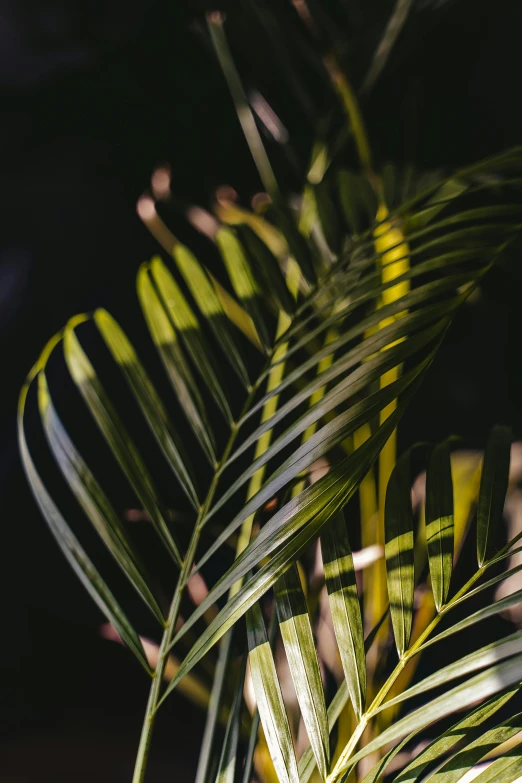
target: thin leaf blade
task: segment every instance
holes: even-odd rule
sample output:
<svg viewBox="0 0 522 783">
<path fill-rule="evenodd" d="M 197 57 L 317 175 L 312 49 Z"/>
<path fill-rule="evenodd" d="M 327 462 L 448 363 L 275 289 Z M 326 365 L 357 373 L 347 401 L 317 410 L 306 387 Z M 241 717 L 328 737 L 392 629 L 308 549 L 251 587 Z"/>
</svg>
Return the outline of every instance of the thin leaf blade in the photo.
<svg viewBox="0 0 522 783">
<path fill-rule="evenodd" d="M 260 606 L 255 603 L 246 614 L 250 668 L 258 709 L 273 763 L 281 783 L 298 783 L 299 778 L 291 734 L 271 649 L 263 619 Z"/>
<path fill-rule="evenodd" d="M 297 568 L 294 563 L 278 580 L 275 585 L 276 608 L 283 642 L 292 678 L 308 735 L 322 778 L 326 778 L 329 765 L 329 737 L 326 707 L 320 672 L 309 615 Z"/>
<path fill-rule="evenodd" d="M 448 441 L 445 441 L 434 448 L 429 460 L 426 479 L 426 535 L 430 573 L 435 604 L 438 611 L 446 601 L 448 596 L 453 567 L 454 535 L 453 483 L 451 469 L 451 454 Z"/>
<path fill-rule="evenodd" d="M 510 428 L 497 426 L 492 431 L 485 450 L 480 487 L 477 514 L 477 558 L 479 567 L 483 565 L 488 556 L 491 552 L 495 534 L 502 518 L 504 503 L 508 485 L 512 436 Z"/>
<path fill-rule="evenodd" d="M 360 717 L 364 711 L 366 696 L 366 662 L 364 648 L 364 640 L 361 610 L 358 596 L 352 555 L 343 514 L 338 514 L 326 527 L 321 536 L 321 545 L 326 584 L 331 614 L 344 672 L 355 714 Z"/>
<path fill-rule="evenodd" d="M 398 461 L 390 477 L 386 493 L 385 506 L 385 552 L 386 568 L 391 617 L 398 654 L 401 657 L 407 649 L 410 638 L 413 618 L 414 583 L 414 553 L 413 514 L 411 501 L 410 459 L 412 454 L 408 451 Z"/>
</svg>

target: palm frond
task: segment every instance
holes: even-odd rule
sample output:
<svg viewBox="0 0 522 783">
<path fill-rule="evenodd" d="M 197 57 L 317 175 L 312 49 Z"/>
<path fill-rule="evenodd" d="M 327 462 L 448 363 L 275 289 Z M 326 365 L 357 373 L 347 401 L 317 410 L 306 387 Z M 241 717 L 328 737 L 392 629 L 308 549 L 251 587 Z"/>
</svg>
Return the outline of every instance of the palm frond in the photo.
<svg viewBox="0 0 522 783">
<path fill-rule="evenodd" d="M 466 745 L 454 754 L 453 734 L 442 733 L 417 761 L 422 770 L 443 752 L 452 755 L 440 781 L 451 781 L 451 764 L 474 765 L 493 737 L 506 737 L 519 726 L 515 715 L 484 735 L 475 732 L 522 680 L 522 651 L 519 633 L 497 641 L 394 695 L 393 689 L 424 649 L 519 602 L 519 592 L 481 609 L 434 634 L 440 622 L 472 596 L 505 577 L 481 578 L 506 555 L 517 540 L 494 552 L 509 477 L 510 433 L 506 428 L 495 428 L 485 453 L 476 522 L 478 570 L 457 592 L 452 571 L 456 531 L 449 443 L 435 446 L 427 467 L 426 542 L 415 542 L 408 452 L 395 464 L 395 431 L 413 396 L 425 378 L 456 312 L 513 243 L 521 226 L 522 208 L 512 197 L 521 182 L 522 151 L 514 150 L 453 174 L 393 205 L 385 201 L 384 177 L 376 174 L 355 97 L 333 49 L 323 53 L 323 64 L 350 120 L 363 171 L 334 170 L 335 141 L 322 140 L 322 153 L 315 152 L 297 209 L 281 193 L 231 56 L 219 14 L 210 16 L 210 32 L 268 196 L 263 214 L 221 202 L 215 239 L 221 262 L 209 269 L 154 216 L 154 231 L 171 257 L 155 257 L 138 271 L 138 299 L 159 361 L 150 372 L 120 325 L 105 309 L 73 318 L 45 349 L 30 374 L 20 397 L 19 428 L 22 458 L 31 489 L 58 544 L 95 601 L 152 678 L 133 782 L 143 782 L 155 716 L 166 698 L 216 644 L 220 645 L 197 782 L 230 781 L 239 767 L 242 675 L 237 680 L 221 754 L 216 758 L 215 736 L 236 651 L 230 631 L 243 632 L 240 620 L 246 618 L 250 668 L 258 710 L 245 758 L 248 778 L 259 719 L 279 781 L 307 783 L 316 768 L 322 781 L 339 783 L 366 758 L 379 759 L 365 779 L 376 780 L 399 749 L 425 728 L 482 699 L 490 699 L 453 728 Z M 130 620 L 81 545 L 38 473 L 26 438 L 25 411 L 33 383 L 38 385 L 40 419 L 51 452 L 67 485 L 101 541 L 157 622 L 158 664 L 151 673 L 140 638 L 138 617 Z M 376 616 L 381 618 L 365 645 L 362 628 L 369 623 L 359 602 L 351 540 L 343 512 L 380 459 L 375 519 L 376 543 L 385 547 L 385 562 L 375 563 Z M 295 566 L 319 540 L 323 559 L 322 575 L 343 676 L 328 708 L 313 634 L 315 621 Z M 137 547 L 109 498 L 111 469 L 121 472 L 148 516 L 159 543 L 174 564 L 175 584 L 168 612 L 164 612 L 154 565 Z M 101 476 L 62 421 L 49 365 L 61 352 L 71 378 L 114 461 Z M 298 761 L 290 720 L 264 620 L 272 587 L 278 626 L 310 745 Z M 190 513 L 190 529 L 174 529 L 169 519 L 169 493 L 157 488 L 139 433 L 147 428 Z M 190 614 L 181 613 L 189 580 L 235 538 L 235 555 Z M 87 342 L 93 332 L 101 340 L 141 419 L 127 423 L 119 412 L 118 387 L 108 389 Z M 428 563 L 432 584 L 422 592 L 431 599 L 416 610 L 415 546 Z M 407 702 L 457 678 L 466 679 L 393 722 L 386 719 Z M 349 705 L 352 733 L 333 761 L 330 736 Z M 376 689 L 371 655 L 389 656 L 391 673 Z M 166 687 L 162 684 L 169 653 L 175 647 L 180 666 Z M 519 763 L 517 755 L 496 770 L 507 779 Z M 309 32 L 322 34 L 312 13 Z M 321 27 L 331 29 L 327 16 L 318 14 Z M 245 337 L 259 350 L 247 355 Z M 319 462 L 325 469 L 315 481 L 314 471 Z M 406 771 L 397 781 L 417 780 Z"/>
</svg>

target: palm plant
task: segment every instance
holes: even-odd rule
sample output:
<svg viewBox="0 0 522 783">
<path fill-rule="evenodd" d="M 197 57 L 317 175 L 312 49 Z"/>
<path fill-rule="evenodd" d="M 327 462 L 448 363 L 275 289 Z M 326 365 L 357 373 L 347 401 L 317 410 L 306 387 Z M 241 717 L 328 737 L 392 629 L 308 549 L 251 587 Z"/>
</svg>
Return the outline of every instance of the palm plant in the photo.
<svg viewBox="0 0 522 783">
<path fill-rule="evenodd" d="M 419 655 L 428 647 L 507 609 L 521 599 L 518 593 L 467 614 L 468 602 L 519 569 L 501 570 L 518 538 L 500 543 L 503 506 L 509 480 L 511 434 L 504 426 L 493 429 L 482 463 L 473 461 L 465 481 L 459 476 L 452 441 L 417 445 L 396 460 L 396 427 L 428 371 L 458 309 L 471 297 L 489 270 L 514 248 L 522 210 L 516 198 L 522 155 L 515 149 L 436 180 L 376 169 L 354 90 L 344 73 L 345 51 L 328 35 L 330 18 L 313 4 L 294 3 L 306 31 L 302 47 L 338 96 L 343 124 L 335 107 L 320 127 L 299 198 L 288 199 L 278 185 L 248 99 L 233 62 L 220 14 L 210 14 L 207 26 L 265 190 L 249 211 L 230 190 L 219 191 L 213 215 L 192 209 L 188 217 L 216 243 L 202 262 L 177 238 L 161 216 L 167 190 L 156 185 L 139 202 L 139 213 L 168 254 L 141 265 L 137 281 L 139 305 L 174 395 L 161 395 L 122 327 L 104 310 L 74 317 L 46 346 L 21 392 L 19 412 L 20 448 L 29 483 L 53 535 L 81 581 L 151 680 L 133 782 L 143 781 L 155 721 L 165 700 L 178 687 L 194 695 L 210 670 L 212 681 L 196 781 L 246 781 L 376 781 L 403 759 L 394 780 L 402 783 L 432 776 L 442 783 L 457 780 L 491 750 L 519 734 L 522 718 L 510 709 L 522 678 L 522 632 L 508 635 L 412 683 Z M 156 623 L 154 663 L 138 619 L 123 608 L 58 506 L 31 453 L 23 425 L 26 407 L 33 385 L 48 446 L 76 502 Z M 156 538 L 156 549 L 141 546 L 110 500 L 109 479 L 88 465 L 61 419 L 49 378 L 49 364 L 60 354 L 119 471 L 131 487 Z M 183 493 L 185 514 L 173 516 L 156 475 L 157 459 L 138 447 L 139 438 L 120 410 L 121 390 L 113 370 L 106 373 L 112 392 L 85 349 L 100 337 L 152 434 L 158 451 Z M 368 90 L 378 76 L 410 5 L 399 2 L 361 86 Z M 517 744 L 495 760 L 477 779 L 512 781 L 522 772 L 522 752 Z M 463 547 L 476 505 L 477 566 L 461 585 L 452 567 Z M 296 95 L 307 98 L 279 40 L 274 44 Z M 412 507 L 411 480 L 426 465 L 426 498 Z M 405 754 L 429 726 L 434 738 L 413 760 Z M 342 152 L 353 143 L 359 160 L 356 170 L 347 166 Z M 455 725 L 432 726 L 464 709 Z M 263 22 L 273 24 L 272 11 L 262 8 Z M 363 556 L 352 557 L 352 545 L 362 548 Z M 420 706 L 403 714 L 411 698 Z M 296 696 L 283 675 L 287 666 Z"/>
</svg>

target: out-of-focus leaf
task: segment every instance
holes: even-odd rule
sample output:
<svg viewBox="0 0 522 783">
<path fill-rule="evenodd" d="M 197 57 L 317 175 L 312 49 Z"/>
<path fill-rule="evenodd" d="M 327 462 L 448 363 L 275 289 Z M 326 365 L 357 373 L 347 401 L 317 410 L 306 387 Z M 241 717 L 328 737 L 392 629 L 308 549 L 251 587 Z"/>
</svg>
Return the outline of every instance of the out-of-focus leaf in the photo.
<svg viewBox="0 0 522 783">
<path fill-rule="evenodd" d="M 361 230 L 362 224 L 357 196 L 358 178 L 352 171 L 341 169 L 338 174 L 338 185 L 340 202 L 345 220 L 350 231 L 353 235 L 357 235 Z"/>
<path fill-rule="evenodd" d="M 138 272 L 137 289 L 141 305 L 151 336 L 160 356 L 179 403 L 211 464 L 216 461 L 215 446 L 211 426 L 206 413 L 204 404 L 182 350 L 174 327 L 165 312 L 162 304 L 149 276 L 150 264 L 143 264 Z"/>
<path fill-rule="evenodd" d="M 79 341 L 75 331 L 77 324 L 83 320 L 77 318 L 70 321 L 64 330 L 64 355 L 70 373 L 84 399 L 89 410 L 127 479 L 150 517 L 156 531 L 173 558 L 180 564 L 181 557 L 165 520 L 161 504 L 151 476 L 138 450 L 122 422 Z"/>
<path fill-rule="evenodd" d="M 113 358 L 119 366 L 139 406 L 167 461 L 185 492 L 196 508 L 200 505 L 195 485 L 194 472 L 182 441 L 170 419 L 164 406 L 128 338 L 112 316 L 106 310 L 97 310 L 94 314 L 94 321 Z"/>
<path fill-rule="evenodd" d="M 26 439 L 23 420 L 26 401 L 30 380 L 23 388 L 19 399 L 18 422 L 19 442 L 23 466 L 36 501 L 54 537 L 67 560 L 87 591 L 109 622 L 113 624 L 118 633 L 146 671 L 151 674 L 144 650 L 138 635 L 103 579 L 66 522 L 44 485 L 31 457 Z"/>
<path fill-rule="evenodd" d="M 216 234 L 216 242 L 223 259 L 235 293 L 253 320 L 257 332 L 266 351 L 271 343 L 270 336 L 261 304 L 261 290 L 242 246 L 232 229 L 225 227 L 221 227 Z"/>
<path fill-rule="evenodd" d="M 295 312 L 295 301 L 291 294 L 287 285 L 278 260 L 269 248 L 249 225 L 245 224 L 238 228 L 239 235 L 251 257 L 255 272 L 262 280 L 265 290 L 271 294 L 282 309 L 289 314 Z"/>
<path fill-rule="evenodd" d="M 485 450 L 477 511 L 477 559 L 480 567 L 490 554 L 497 529 L 501 521 L 508 484 L 512 436 L 511 430 L 505 427 L 497 426 L 492 431 Z"/>
<path fill-rule="evenodd" d="M 197 318 L 170 272 L 160 258 L 156 257 L 151 262 L 150 266 L 152 277 L 166 310 L 175 328 L 181 336 L 184 343 L 197 371 L 210 391 L 217 405 L 229 421 L 233 419 L 221 375 L 213 353 L 203 335 Z"/>
<path fill-rule="evenodd" d="M 438 611 L 447 600 L 453 566 L 454 530 L 453 489 L 451 466 L 451 454 L 448 441 L 444 441 L 433 449 L 428 466 L 426 480 L 426 537 L 430 572 L 435 605 Z"/>
<path fill-rule="evenodd" d="M 336 207 L 330 191 L 330 183 L 324 180 L 314 187 L 314 192 L 317 209 L 318 219 L 328 246 L 333 253 L 339 254 L 341 250 L 342 240 L 342 236 L 336 211 Z"/>
<path fill-rule="evenodd" d="M 386 64 L 393 48 L 406 22 L 412 2 L 412 0 L 397 0 L 394 9 L 375 52 L 369 69 L 366 75 L 361 88 L 363 92 L 369 91 L 374 85 Z"/>
<path fill-rule="evenodd" d="M 219 282 L 210 272 L 208 273 L 225 314 L 230 321 L 250 342 L 260 353 L 265 353 L 251 317 L 241 305 L 237 301 Z"/>
<path fill-rule="evenodd" d="M 211 280 L 205 270 L 188 248 L 178 243 L 174 249 L 173 256 L 187 286 L 201 312 L 207 319 L 218 341 L 223 349 L 223 353 L 246 387 L 250 386 L 249 376 L 239 348 L 229 327 L 221 301 Z"/>
<path fill-rule="evenodd" d="M 44 372 L 40 371 L 38 375 L 38 394 L 40 414 L 49 446 L 70 488 L 108 550 L 139 595 L 162 626 L 165 619 L 157 601 L 148 584 L 149 579 L 138 555 L 111 503 L 74 445 L 63 425 L 53 405 Z"/>
<path fill-rule="evenodd" d="M 305 239 L 299 232 L 295 221 L 289 209 L 283 204 L 279 202 L 276 204 L 271 205 L 269 213 L 277 227 L 279 228 L 285 239 L 288 245 L 290 255 L 295 259 L 305 279 L 309 282 L 315 282 L 316 276 L 311 251 L 309 246 Z"/>
</svg>

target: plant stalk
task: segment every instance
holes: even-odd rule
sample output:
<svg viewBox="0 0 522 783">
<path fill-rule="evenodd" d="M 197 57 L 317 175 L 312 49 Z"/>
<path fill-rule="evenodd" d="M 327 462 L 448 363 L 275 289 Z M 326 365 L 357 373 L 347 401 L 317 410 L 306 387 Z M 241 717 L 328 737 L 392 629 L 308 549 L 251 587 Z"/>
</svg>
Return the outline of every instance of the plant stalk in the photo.
<svg viewBox="0 0 522 783">
<path fill-rule="evenodd" d="M 239 430 L 238 424 L 234 422 L 222 456 L 218 464 L 204 502 L 198 513 L 194 529 L 178 580 L 160 646 L 158 663 L 153 678 L 145 713 L 141 736 L 136 759 L 132 783 L 143 783 L 145 775 L 146 766 L 160 693 L 163 675 L 168 657 L 170 642 L 179 616 L 179 612 L 184 589 L 190 577 L 199 540 L 204 521 L 215 495 L 221 475 L 219 469 L 225 462 L 230 454 Z M 248 396 L 239 418 L 248 410 L 260 384 L 256 382 Z"/>
</svg>

